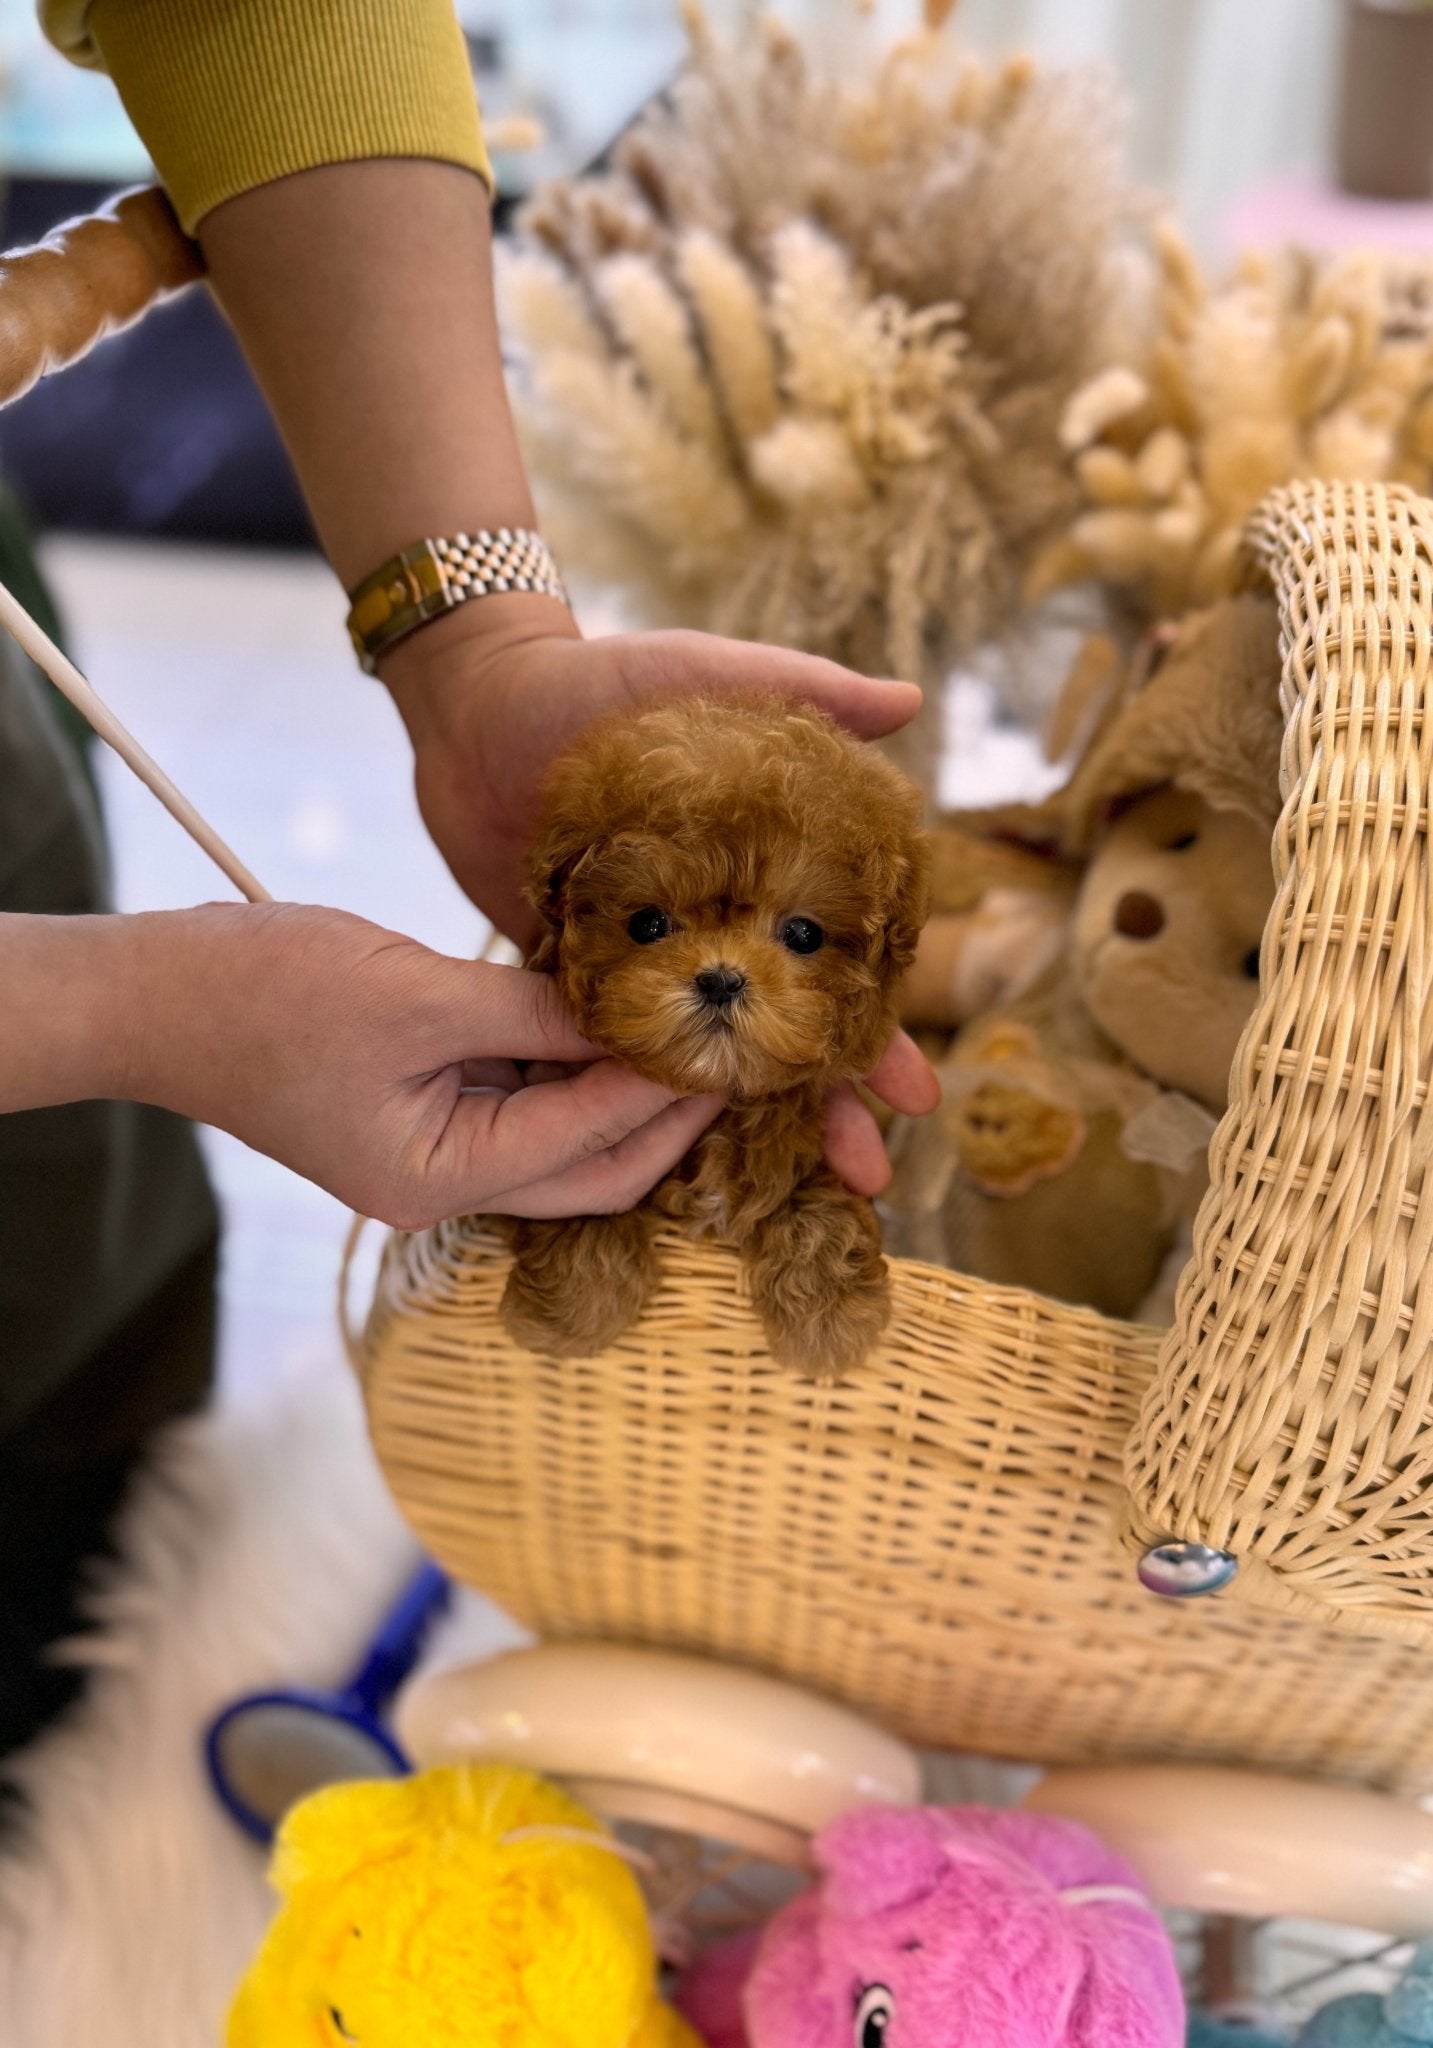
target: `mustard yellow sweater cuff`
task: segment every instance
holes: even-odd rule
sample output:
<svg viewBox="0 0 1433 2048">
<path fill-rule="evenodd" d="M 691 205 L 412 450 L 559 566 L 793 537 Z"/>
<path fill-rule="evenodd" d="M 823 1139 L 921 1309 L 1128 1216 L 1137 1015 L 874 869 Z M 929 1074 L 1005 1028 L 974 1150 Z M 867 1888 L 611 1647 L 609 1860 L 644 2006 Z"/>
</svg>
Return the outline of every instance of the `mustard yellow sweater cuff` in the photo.
<svg viewBox="0 0 1433 2048">
<path fill-rule="evenodd" d="M 288 174 L 326 164 L 377 157 L 418 157 L 450 162 L 472 170 L 492 185 L 463 37 L 449 0 L 176 0 L 45 0 L 46 29 L 67 55 L 108 70 L 187 230 L 226 199 Z"/>
</svg>

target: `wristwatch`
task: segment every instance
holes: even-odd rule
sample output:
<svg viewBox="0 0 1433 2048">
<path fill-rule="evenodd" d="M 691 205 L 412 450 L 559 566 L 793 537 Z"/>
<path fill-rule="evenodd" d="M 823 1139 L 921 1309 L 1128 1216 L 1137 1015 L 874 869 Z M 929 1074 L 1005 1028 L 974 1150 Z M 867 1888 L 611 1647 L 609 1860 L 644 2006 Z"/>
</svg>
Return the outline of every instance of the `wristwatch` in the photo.
<svg viewBox="0 0 1433 2048">
<path fill-rule="evenodd" d="M 371 676 L 381 655 L 420 626 L 474 598 L 513 591 L 536 592 L 567 601 L 565 587 L 545 542 L 535 531 L 502 528 L 414 542 L 370 574 L 349 592 L 348 630 L 361 668 Z"/>
</svg>

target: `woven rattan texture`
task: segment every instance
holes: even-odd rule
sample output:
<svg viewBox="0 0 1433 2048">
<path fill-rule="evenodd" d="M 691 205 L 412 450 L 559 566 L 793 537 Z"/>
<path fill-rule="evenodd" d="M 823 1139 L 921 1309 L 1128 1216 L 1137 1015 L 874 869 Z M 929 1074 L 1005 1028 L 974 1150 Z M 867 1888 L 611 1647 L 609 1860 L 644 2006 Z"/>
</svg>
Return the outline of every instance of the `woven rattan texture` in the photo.
<svg viewBox="0 0 1433 2048">
<path fill-rule="evenodd" d="M 1433 1685 L 1425 1659 L 1406 1647 L 1220 1601 L 1178 1606 L 1142 1593 L 1114 1534 L 1122 1499 L 1121 1450 L 1155 1366 L 1157 1335 L 910 1263 L 897 1267 L 895 1319 L 879 1359 L 842 1387 L 814 1387 L 770 1364 L 734 1260 L 716 1248 L 668 1240 L 662 1291 L 638 1329 L 592 1364 L 547 1362 L 513 1348 L 496 1319 L 508 1257 L 478 1224 L 461 1221 L 389 1243 L 363 1350 L 372 1433 L 387 1476 L 420 1538 L 447 1568 L 548 1637 L 587 1635 L 685 1648 L 763 1666 L 851 1701 L 921 1744 L 1044 1761 L 1148 1754 L 1240 1760 L 1421 1790 L 1433 1788 Z"/>
<path fill-rule="evenodd" d="M 1239 1553 L 1243 1596 L 1426 1642 L 1433 1619 L 1433 1190 L 1427 1171 L 1433 1124 L 1427 1113 L 1433 956 L 1428 860 L 1428 807 L 1433 738 L 1428 702 L 1433 633 L 1433 505 L 1398 487 L 1305 484 L 1274 494 L 1252 526 L 1252 551 L 1272 579 L 1282 608 L 1285 660 L 1284 810 L 1274 846 L 1278 893 L 1266 936 L 1260 1004 L 1237 1058 L 1230 1108 L 1211 1152 L 1213 1175 L 1156 1388 L 1147 1401 L 1129 1459 L 1133 1537 L 1192 1536 Z"/>
</svg>

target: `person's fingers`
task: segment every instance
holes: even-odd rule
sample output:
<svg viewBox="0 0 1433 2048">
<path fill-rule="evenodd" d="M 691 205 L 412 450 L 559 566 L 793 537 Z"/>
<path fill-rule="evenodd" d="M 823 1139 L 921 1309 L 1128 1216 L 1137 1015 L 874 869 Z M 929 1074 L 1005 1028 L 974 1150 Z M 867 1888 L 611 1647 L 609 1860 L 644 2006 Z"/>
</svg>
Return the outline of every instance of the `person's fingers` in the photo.
<svg viewBox="0 0 1433 2048">
<path fill-rule="evenodd" d="M 641 635 L 642 663 L 659 668 L 668 689 L 766 690 L 814 703 L 858 736 L 874 739 L 902 728 L 916 716 L 922 704 L 922 692 L 914 683 L 865 677 L 824 658 L 798 651 L 681 630 Z"/>
<path fill-rule="evenodd" d="M 520 1088 L 569 1078 L 601 1056 L 595 1055 L 581 1062 L 523 1061 L 496 1058 L 468 1059 L 461 1062 L 461 1086 L 471 1089 L 499 1089 L 508 1094 Z"/>
<path fill-rule="evenodd" d="M 882 1192 L 891 1179 L 891 1168 L 874 1117 L 850 1083 L 840 1083 L 828 1095 L 823 1151 L 828 1165 L 847 1186 L 860 1195 L 873 1196 Z"/>
<path fill-rule="evenodd" d="M 594 1054 L 589 1060 L 577 1063 L 571 1062 L 535 1061 L 524 1063 L 521 1069 L 523 1085 L 541 1085 L 552 1081 L 570 1078 L 585 1065 L 593 1064 L 602 1055 Z"/>
<path fill-rule="evenodd" d="M 529 1218 L 541 1218 L 609 1214 L 630 1209 L 675 1167 L 723 1106 L 721 1097 L 703 1096 L 678 1100 L 614 1146 L 557 1175 L 509 1192 L 500 1199 L 499 1213 Z"/>
<path fill-rule="evenodd" d="M 674 1091 L 645 1080 L 614 1060 L 603 1060 L 567 1078 L 507 1093 L 485 1092 L 458 1097 L 428 1167 L 435 1181 L 484 1191 L 478 1206 L 500 1208 L 505 1194 L 557 1176 L 613 1150 L 678 1099 Z"/>
<path fill-rule="evenodd" d="M 940 1082 L 924 1054 L 904 1031 L 897 1031 L 865 1081 L 867 1087 L 891 1108 L 909 1115 L 926 1115 L 937 1107 L 941 1098 Z"/>
<path fill-rule="evenodd" d="M 466 1089 L 498 1090 L 509 1094 L 525 1084 L 524 1073 L 513 1060 L 494 1058 L 464 1060 L 461 1064 L 461 1086 Z"/>
<path fill-rule="evenodd" d="M 600 1060 L 600 1051 L 581 1035 L 565 1010 L 551 976 L 493 963 L 468 963 L 433 954 L 422 1006 L 423 1041 L 414 1047 L 414 1058 L 430 1062 L 433 1067 L 486 1059 L 572 1063 Z"/>
</svg>

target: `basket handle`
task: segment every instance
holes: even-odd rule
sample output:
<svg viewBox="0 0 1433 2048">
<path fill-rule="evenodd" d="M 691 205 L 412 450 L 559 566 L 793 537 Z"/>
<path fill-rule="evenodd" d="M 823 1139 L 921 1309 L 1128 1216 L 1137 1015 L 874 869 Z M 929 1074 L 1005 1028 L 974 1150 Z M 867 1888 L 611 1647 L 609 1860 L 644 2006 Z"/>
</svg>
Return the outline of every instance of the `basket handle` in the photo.
<svg viewBox="0 0 1433 2048">
<path fill-rule="evenodd" d="M 120 193 L 95 215 L 64 222 L 35 246 L 0 256 L 0 406 L 20 397 L 45 375 L 79 360 L 99 341 L 136 321 L 154 304 L 202 276 L 205 265 L 198 247 L 183 234 L 166 195 L 155 186 Z"/>
<path fill-rule="evenodd" d="M 1281 611 L 1284 806 L 1273 845 L 1277 893 L 1265 935 L 1260 1001 L 1235 1058 L 1230 1106 L 1211 1147 L 1211 1180 L 1157 1374 L 1127 1452 L 1127 1536 L 1137 1548 L 1176 1539 L 1228 1550 L 1240 1561 L 1233 1596 L 1420 1638 L 1433 1626 L 1433 1114 L 1426 1114 L 1433 1044 L 1433 907 L 1429 890 L 1428 807 L 1433 771 L 1433 504 L 1400 485 L 1301 483 L 1274 492 L 1249 524 L 1250 563 L 1271 579 Z"/>
<path fill-rule="evenodd" d="M 365 1376 L 367 1362 L 364 1351 L 362 1326 L 355 1320 L 352 1307 L 352 1272 L 359 1245 L 372 1220 L 355 1211 L 352 1215 L 341 1255 L 336 1304 L 339 1333 L 349 1365 L 361 1383 Z"/>
</svg>

